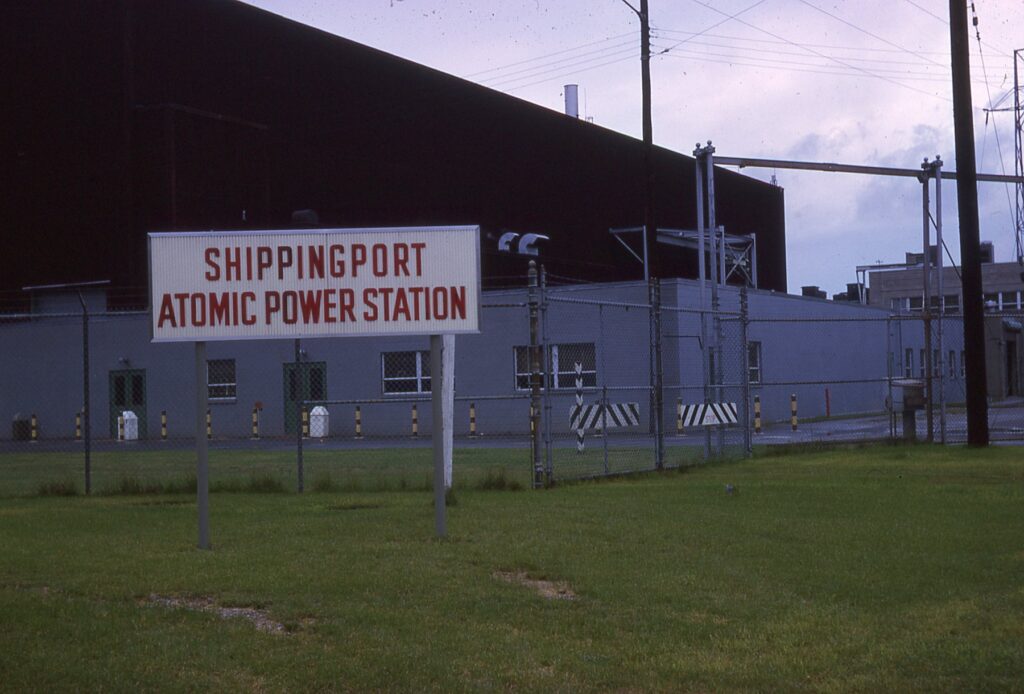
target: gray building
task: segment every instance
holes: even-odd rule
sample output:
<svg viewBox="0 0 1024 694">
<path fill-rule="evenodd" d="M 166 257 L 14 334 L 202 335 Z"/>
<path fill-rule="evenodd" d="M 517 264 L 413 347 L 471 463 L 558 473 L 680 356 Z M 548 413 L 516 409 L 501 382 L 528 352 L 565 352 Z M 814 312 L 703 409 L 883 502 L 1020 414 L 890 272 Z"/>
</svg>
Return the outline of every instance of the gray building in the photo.
<svg viewBox="0 0 1024 694">
<path fill-rule="evenodd" d="M 884 411 L 891 377 L 901 375 L 903 349 L 920 342 L 878 307 L 844 304 L 762 290 L 748 290 L 748 321 L 741 320 L 739 288 L 721 287 L 721 320 L 708 319 L 702 336 L 698 281 L 662 281 L 661 345 L 666 429 L 671 429 L 680 405 L 705 401 L 703 341 L 709 340 L 710 399 L 748 404 L 758 396 L 766 421 L 788 419 L 791 395 L 798 396 L 801 417 Z M 354 435 L 356 405 L 360 407 L 362 432 L 367 436 L 408 434 L 414 403 L 430 398 L 428 337 L 211 342 L 207 347 L 211 418 L 215 437 L 249 437 L 256 409 L 262 437 L 295 435 L 297 401 L 329 400 L 331 436 Z M 651 335 L 647 285 L 633 282 L 566 286 L 546 289 L 540 339 L 547 353 L 549 428 L 569 432 L 569 412 L 576 394 L 575 364 L 580 364 L 586 399 L 637 404 L 644 432 L 650 421 Z M 148 313 L 102 313 L 100 293 L 86 297 L 93 307 L 89 321 L 90 382 L 94 436 L 115 438 L 118 414 L 128 409 L 138 415 L 140 438 L 159 438 L 164 413 L 172 436 L 189 436 L 194 429 L 194 352 L 190 344 L 151 344 Z M 71 438 L 82 403 L 82 318 L 77 298 L 39 296 L 34 314 L 0 316 L 0 337 L 6 358 L 0 364 L 0 415 L 8 421 L 35 413 L 42 438 Z M 526 290 L 485 291 L 480 333 L 456 337 L 456 435 L 469 434 L 469 405 L 474 405 L 478 433 L 501 434 L 528 430 L 529 324 Z M 430 408 L 419 403 L 416 417 L 425 434 L 430 428 Z"/>
</svg>

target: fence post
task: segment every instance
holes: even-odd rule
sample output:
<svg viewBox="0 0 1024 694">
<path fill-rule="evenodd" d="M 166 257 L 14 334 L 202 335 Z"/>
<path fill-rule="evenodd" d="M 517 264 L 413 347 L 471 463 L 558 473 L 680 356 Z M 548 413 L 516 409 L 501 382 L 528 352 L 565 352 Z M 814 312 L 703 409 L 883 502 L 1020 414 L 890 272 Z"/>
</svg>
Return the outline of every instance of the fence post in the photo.
<svg viewBox="0 0 1024 694">
<path fill-rule="evenodd" d="M 552 372 L 552 360 L 547 327 L 547 318 L 548 304 L 546 296 L 546 268 L 541 264 L 539 272 L 539 286 L 541 349 L 544 362 L 543 372 L 546 376 L 547 380 L 542 390 L 543 406 L 543 422 L 542 429 L 544 441 L 544 463 L 546 483 L 550 485 L 553 479 L 553 472 L 551 432 L 552 406 L 550 394 L 550 386 L 555 376 Z"/>
<path fill-rule="evenodd" d="M 663 373 L 663 367 L 661 349 L 661 294 L 660 279 L 650 277 L 649 282 L 651 349 L 652 362 L 651 366 L 652 380 L 652 413 L 654 425 L 655 441 L 655 467 L 659 470 L 663 469 L 664 461 Z"/>
<path fill-rule="evenodd" d="M 607 394 L 607 385 L 602 385 L 601 411 L 602 425 L 601 429 L 602 433 L 604 464 L 604 473 L 607 477 L 609 473 L 608 444 L 607 423 L 607 409 L 608 405 Z"/>
<path fill-rule="evenodd" d="M 541 397 L 540 388 L 541 384 L 540 363 L 538 280 L 537 262 L 530 260 L 528 274 L 528 297 L 530 341 L 531 387 L 530 410 L 531 434 L 531 463 L 533 471 L 533 487 L 538 488 L 543 485 L 543 467 L 541 462 L 539 428 L 539 415 L 541 404 Z"/>
<path fill-rule="evenodd" d="M 90 387 L 89 338 L 89 312 L 82 293 L 78 290 L 78 297 L 82 310 L 82 341 L 83 383 L 83 398 L 82 415 L 84 427 L 84 463 L 85 491 L 86 495 L 91 494 L 91 420 Z"/>
<path fill-rule="evenodd" d="M 740 316 L 742 364 L 742 370 L 741 379 L 743 395 L 742 399 L 743 409 L 743 431 L 745 455 L 749 457 L 752 453 L 752 443 L 750 419 L 750 389 L 749 356 L 748 327 L 749 320 L 748 293 L 746 285 L 740 288 Z"/>
<path fill-rule="evenodd" d="M 294 377 L 300 396 L 296 400 L 296 407 L 295 414 L 297 465 L 297 493 L 304 493 L 304 471 L 302 417 L 302 413 L 305 407 L 304 398 L 301 394 L 304 379 L 301 369 L 301 339 L 294 339 L 294 360 L 295 364 Z"/>
</svg>

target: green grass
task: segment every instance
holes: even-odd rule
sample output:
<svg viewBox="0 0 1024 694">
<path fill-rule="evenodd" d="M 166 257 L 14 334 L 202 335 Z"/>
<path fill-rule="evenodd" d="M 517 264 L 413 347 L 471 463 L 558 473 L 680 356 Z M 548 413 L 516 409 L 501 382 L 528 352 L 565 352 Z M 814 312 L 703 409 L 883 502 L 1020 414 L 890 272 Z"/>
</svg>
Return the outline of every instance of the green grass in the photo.
<svg viewBox="0 0 1024 694">
<path fill-rule="evenodd" d="M 429 447 L 361 450 L 309 450 L 304 453 L 304 485 L 307 490 L 331 492 L 424 490 L 431 489 L 433 472 L 432 451 Z M 195 452 L 188 449 L 169 450 L 135 450 L 93 453 L 91 464 L 92 492 L 97 495 L 176 493 L 195 493 Z M 0 498 L 7 496 L 84 494 L 84 457 L 79 451 L 62 453 L 23 452 L 0 454 Z M 209 450 L 210 487 L 212 491 L 261 491 L 294 491 L 297 487 L 297 464 L 295 450 Z M 479 486 L 492 476 L 505 476 L 522 486 L 530 486 L 529 451 L 512 452 L 501 449 L 455 449 L 453 464 L 458 472 L 454 476 L 456 486 Z"/>
<path fill-rule="evenodd" d="M 0 675 L 0 690 L 349 690 L 914 691 L 1024 691 L 1024 458 L 1019 449 L 974 450 L 920 446 L 827 450 L 516 493 L 462 487 L 448 513 L 449 539 L 435 540 L 430 493 L 325 489 L 310 494 L 214 493 L 211 498 L 211 553 L 195 550 L 195 507 L 190 495 L 33 496 L 0 498 Z M 256 606 L 290 629 L 284 636 L 259 632 L 246 620 L 146 604 L 148 595 L 208 597 L 224 606 Z M 495 578 L 496 571 L 567 583 L 577 599 L 549 600 L 527 587 Z M 507 470 L 518 469 L 522 450 L 504 460 Z M 484 467 L 503 462 L 493 450 Z"/>
</svg>

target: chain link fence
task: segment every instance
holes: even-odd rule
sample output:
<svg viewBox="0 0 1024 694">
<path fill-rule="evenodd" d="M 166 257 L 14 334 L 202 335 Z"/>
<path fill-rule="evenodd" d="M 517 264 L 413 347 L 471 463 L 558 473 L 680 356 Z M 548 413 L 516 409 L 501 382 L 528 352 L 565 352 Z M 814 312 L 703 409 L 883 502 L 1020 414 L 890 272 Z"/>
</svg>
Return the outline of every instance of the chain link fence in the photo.
<svg viewBox="0 0 1024 694">
<path fill-rule="evenodd" d="M 723 288 L 715 311 L 701 311 L 692 283 L 547 286 L 542 278 L 533 292 L 513 289 L 484 296 L 481 334 L 459 336 L 455 343 L 455 398 L 453 408 L 455 482 L 518 486 L 684 466 L 715 458 L 744 456 L 763 446 L 798 443 L 916 439 L 959 444 L 966 440 L 963 326 L 960 316 L 888 315 L 861 307 L 817 304 L 818 315 L 808 315 L 807 303 L 783 312 L 762 293 Z M 151 345 L 148 311 L 118 310 L 75 296 L 73 301 L 0 312 L 0 338 L 5 346 L 0 389 L 0 494 L 73 491 L 109 492 L 187 488 L 192 481 L 196 434 L 208 438 L 213 489 L 253 485 L 284 489 L 426 488 L 432 485 L 432 380 L 429 338 L 408 338 L 210 343 L 205 363 L 197 370 L 191 344 Z M 993 441 L 1024 440 L 1021 364 L 1023 316 L 1016 312 L 985 316 L 990 432 Z M 196 412 L 195 379 L 205 380 L 210 404 L 205 412 Z"/>
</svg>

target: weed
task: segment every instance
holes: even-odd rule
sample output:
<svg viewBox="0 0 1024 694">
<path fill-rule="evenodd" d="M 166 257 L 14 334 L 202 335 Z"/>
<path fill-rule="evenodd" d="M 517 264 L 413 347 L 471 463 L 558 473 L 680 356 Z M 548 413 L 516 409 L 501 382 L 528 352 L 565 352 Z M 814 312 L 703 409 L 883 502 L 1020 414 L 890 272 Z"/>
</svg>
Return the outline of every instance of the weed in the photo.
<svg viewBox="0 0 1024 694">
<path fill-rule="evenodd" d="M 40 483 L 37 488 L 37 496 L 75 496 L 79 493 L 75 482 L 71 480 L 57 482 L 53 481 Z"/>
</svg>

